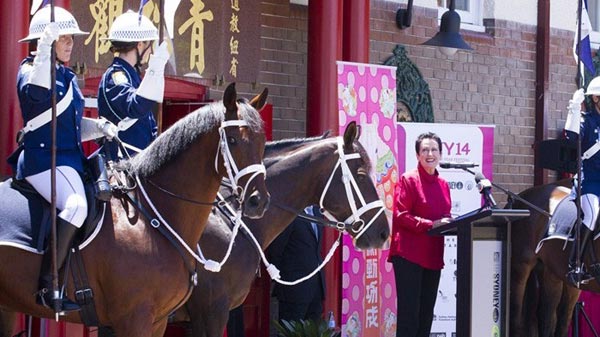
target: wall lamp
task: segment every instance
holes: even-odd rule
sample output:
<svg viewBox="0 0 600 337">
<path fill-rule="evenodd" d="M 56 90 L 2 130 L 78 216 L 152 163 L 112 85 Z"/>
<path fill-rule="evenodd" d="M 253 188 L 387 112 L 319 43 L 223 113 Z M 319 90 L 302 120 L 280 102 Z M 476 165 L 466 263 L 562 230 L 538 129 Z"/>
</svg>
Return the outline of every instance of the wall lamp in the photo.
<svg viewBox="0 0 600 337">
<path fill-rule="evenodd" d="M 460 16 L 455 10 L 455 0 L 450 0 L 448 8 L 450 9 L 441 16 L 440 30 L 434 37 L 423 43 L 423 45 L 436 46 L 440 47 L 440 51 L 444 54 L 448 56 L 455 54 L 458 49 L 471 50 L 473 49 L 465 42 L 460 34 L 460 26 L 461 20 Z M 409 0 L 406 9 L 398 9 L 396 16 L 396 22 L 399 28 L 403 29 L 411 25 L 412 13 L 412 6 L 413 0 Z"/>
</svg>

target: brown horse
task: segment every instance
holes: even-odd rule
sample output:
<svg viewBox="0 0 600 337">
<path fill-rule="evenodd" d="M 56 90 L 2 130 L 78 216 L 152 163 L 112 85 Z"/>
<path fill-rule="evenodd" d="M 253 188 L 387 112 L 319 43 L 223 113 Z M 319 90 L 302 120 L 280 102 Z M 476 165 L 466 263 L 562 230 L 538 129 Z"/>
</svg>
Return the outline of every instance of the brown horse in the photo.
<svg viewBox="0 0 600 337">
<path fill-rule="evenodd" d="M 341 168 L 334 169 L 341 158 L 338 154 L 338 138 L 287 140 L 266 145 L 265 162 L 267 169 L 267 185 L 272 199 L 272 205 L 262 218 L 254 220 L 243 219 L 257 239 L 263 250 L 283 231 L 306 206 L 319 203 L 322 195 L 326 193 L 323 200 L 322 207 L 339 219 L 347 219 L 352 213 L 342 180 Z M 199 281 L 186 305 L 192 325 L 193 336 L 203 336 L 221 337 L 227 323 L 229 310 L 242 304 L 248 294 L 259 267 L 260 257 L 256 247 L 247 236 L 239 234 L 229 258 L 218 274 L 202 270 L 199 274 Z M 356 138 L 356 125 L 350 124 L 344 135 L 344 153 L 359 153 L 361 158 L 348 160 L 350 171 L 366 201 L 379 200 L 373 182 L 369 177 L 370 163 L 368 156 Z M 217 215 L 211 215 L 200 243 L 206 257 L 218 260 L 222 259 L 232 234 L 230 221 Z M 355 242 L 356 246 L 362 248 L 374 248 L 381 247 L 389 236 L 389 226 L 386 216 L 374 209 L 362 215 L 366 223 L 375 217 L 374 222 Z M 333 173 L 333 178 L 328 190 L 325 190 L 328 180 Z M 186 317 L 183 307 L 178 313 L 179 317 Z M 356 235 L 355 231 L 349 230 L 350 235 Z"/>
<path fill-rule="evenodd" d="M 222 101 L 205 106 L 181 120 L 165 132 L 149 147 L 131 161 L 132 173 L 140 179 L 134 194 L 153 219 L 149 221 L 123 197 L 114 197 L 110 203 L 110 211 L 95 239 L 81 250 L 90 286 L 93 291 L 98 318 L 101 325 L 112 327 L 116 336 L 131 337 L 163 336 L 168 315 L 188 298 L 193 274 L 188 267 L 196 265 L 193 256 L 177 252 L 185 245 L 194 247 L 201 236 L 222 178 L 228 175 L 224 162 L 224 152 L 219 150 L 228 147 L 234 165 L 240 169 L 262 163 L 265 140 L 262 122 L 256 109 L 260 109 L 266 101 L 266 90 L 250 102 L 238 98 L 233 83 L 225 91 Z M 21 312 L 40 317 L 54 317 L 53 311 L 36 304 L 35 295 L 42 256 L 38 254 L 3 245 L 0 248 L 0 306 L 5 309 Z M 269 203 L 263 176 L 258 176 L 246 189 L 244 201 L 244 214 L 251 217 L 261 217 Z M 173 243 L 155 229 L 155 225 L 171 228 L 180 239 Z M 71 322 L 81 322 L 78 313 L 70 313 L 62 319 Z M 70 278 L 66 289 L 69 297 L 74 298 L 73 284 Z M 148 195 L 146 199 L 139 190 L 143 187 Z M 0 215 L 11 214 L 0 207 Z M 239 182 L 245 184 L 246 177 Z"/>
<path fill-rule="evenodd" d="M 579 296 L 580 290 L 570 285 L 565 278 L 568 271 L 568 260 L 571 248 L 571 242 L 564 249 L 564 240 L 547 240 L 536 255 L 535 250 L 539 241 L 543 238 L 547 230 L 548 217 L 531 209 L 531 217 L 515 222 L 512 227 L 511 304 L 511 336 L 523 336 L 566 337 L 575 304 Z M 555 183 L 533 187 L 521 193 L 521 197 L 551 214 L 556 204 L 570 193 L 571 181 L 567 179 Z M 600 292 L 600 288 L 596 281 L 591 281 L 588 285 L 583 285 L 581 289 Z M 524 203 L 516 202 L 515 208 L 529 208 Z M 600 244 L 594 240 L 596 252 L 600 248 Z"/>
</svg>

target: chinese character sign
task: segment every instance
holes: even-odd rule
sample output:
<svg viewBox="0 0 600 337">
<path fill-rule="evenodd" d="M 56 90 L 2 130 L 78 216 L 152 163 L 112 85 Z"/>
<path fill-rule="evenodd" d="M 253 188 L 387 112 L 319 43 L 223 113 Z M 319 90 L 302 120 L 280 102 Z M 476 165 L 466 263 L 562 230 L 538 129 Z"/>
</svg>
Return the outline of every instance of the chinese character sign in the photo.
<svg viewBox="0 0 600 337">
<path fill-rule="evenodd" d="M 343 62 L 337 62 L 338 78 L 338 104 L 340 135 L 351 121 L 355 121 L 361 126 L 361 135 L 359 140 L 369 155 L 372 163 L 372 176 L 379 196 L 386 206 L 386 216 L 391 220 L 394 186 L 398 179 L 398 169 L 396 161 L 397 147 L 396 124 L 396 67 L 383 66 Z M 354 337 L 363 336 L 379 336 L 394 337 L 396 320 L 395 309 L 394 279 L 390 264 L 385 263 L 385 251 L 374 249 L 363 251 L 356 251 L 349 235 L 344 235 L 342 258 L 343 262 L 342 289 L 342 336 Z"/>
<path fill-rule="evenodd" d="M 221 78 L 228 82 L 237 81 L 252 83 L 258 81 L 260 50 L 260 6 L 256 6 L 252 0 L 176 0 L 165 2 L 162 15 L 159 0 L 148 0 L 143 9 L 143 14 L 147 17 L 160 29 L 161 21 L 164 30 L 163 39 L 167 40 L 171 54 L 171 67 L 166 68 L 168 74 L 212 79 Z M 111 63 L 113 56 L 110 52 L 110 41 L 106 40 L 111 25 L 115 18 L 129 9 L 138 11 L 140 0 L 94 0 L 89 2 L 72 2 L 72 11 L 79 23 L 82 30 L 91 32 L 83 41 L 83 48 L 74 49 L 71 62 L 85 62 L 89 68 L 103 69 Z"/>
</svg>

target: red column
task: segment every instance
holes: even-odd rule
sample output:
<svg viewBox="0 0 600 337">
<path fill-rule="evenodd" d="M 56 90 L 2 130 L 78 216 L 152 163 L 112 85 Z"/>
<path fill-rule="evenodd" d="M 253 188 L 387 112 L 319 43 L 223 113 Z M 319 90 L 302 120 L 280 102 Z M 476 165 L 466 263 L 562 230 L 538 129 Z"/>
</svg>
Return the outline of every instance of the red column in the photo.
<svg viewBox="0 0 600 337">
<path fill-rule="evenodd" d="M 342 0 L 330 0 L 326 1 L 309 1 L 308 30 L 308 53 L 307 76 L 307 136 L 318 135 L 329 129 L 337 135 L 338 124 L 337 101 L 337 74 L 335 62 L 341 59 L 342 33 Z"/>
<path fill-rule="evenodd" d="M 368 63 L 369 61 L 370 5 L 370 0 L 344 0 L 343 7 L 343 60 L 353 62 Z"/>
<path fill-rule="evenodd" d="M 16 148 L 15 136 L 17 131 L 22 127 L 22 122 L 16 89 L 16 78 L 19 65 L 21 61 L 27 54 L 28 45 L 16 41 L 26 36 L 28 32 L 29 14 L 29 1 L 0 1 L 0 49 L 3 51 L 0 54 L 0 62 L 3 66 L 2 76 L 0 76 L 0 107 L 0 174 L 5 175 L 10 172 L 5 162 L 5 158 Z"/>
<path fill-rule="evenodd" d="M 331 130 L 334 134 L 338 135 L 337 81 L 337 70 L 335 62 L 341 60 L 343 0 L 329 0 L 325 1 L 309 1 L 308 28 L 308 54 L 307 77 L 307 136 L 321 135 L 325 130 Z M 339 249 L 325 269 L 325 276 L 328 290 L 326 296 L 324 306 L 324 312 L 333 311 L 338 324 L 341 310 L 341 256 Z M 336 239 L 335 231 L 325 230 L 323 236 L 323 247 L 330 247 Z"/>
</svg>

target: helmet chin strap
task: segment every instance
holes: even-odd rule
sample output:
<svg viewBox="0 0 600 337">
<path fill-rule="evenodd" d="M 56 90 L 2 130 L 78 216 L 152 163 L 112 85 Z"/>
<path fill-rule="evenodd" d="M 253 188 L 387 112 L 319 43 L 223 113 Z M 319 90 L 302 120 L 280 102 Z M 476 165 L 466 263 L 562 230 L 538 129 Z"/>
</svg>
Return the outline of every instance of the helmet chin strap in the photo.
<svg viewBox="0 0 600 337">
<path fill-rule="evenodd" d="M 138 48 L 136 44 L 136 46 L 135 51 L 136 49 L 136 63 L 134 66 L 139 75 L 141 75 L 142 58 L 148 49 L 152 47 L 152 43 L 149 43 L 147 47 L 140 53 Z"/>
</svg>

